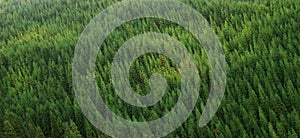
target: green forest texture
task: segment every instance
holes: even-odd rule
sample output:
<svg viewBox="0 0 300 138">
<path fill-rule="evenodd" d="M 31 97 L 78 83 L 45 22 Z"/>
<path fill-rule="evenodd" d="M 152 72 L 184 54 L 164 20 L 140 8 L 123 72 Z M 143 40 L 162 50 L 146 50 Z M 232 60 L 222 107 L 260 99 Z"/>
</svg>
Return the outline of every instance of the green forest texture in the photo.
<svg viewBox="0 0 300 138">
<path fill-rule="evenodd" d="M 134 90 L 141 95 L 147 94 L 150 90 L 148 79 L 152 73 L 162 73 L 168 81 L 168 88 L 165 95 L 157 105 L 147 108 L 140 108 L 127 104 L 114 93 L 114 89 L 110 77 L 111 63 L 115 54 L 122 44 L 134 36 L 142 33 L 151 32 L 165 33 L 185 44 L 196 60 L 201 80 L 200 95 L 196 107 L 186 122 L 166 137 L 285 137 L 296 138 L 300 136 L 300 14 L 300 1 L 296 0 L 277 1 L 273 0 L 255 0 L 243 1 L 221 0 L 206 1 L 198 0 L 181 0 L 201 13 L 208 21 L 221 42 L 225 53 L 227 65 L 227 84 L 224 98 L 216 114 L 208 125 L 202 128 L 198 128 L 198 122 L 209 94 L 210 78 L 210 67 L 204 49 L 189 32 L 176 24 L 162 19 L 148 18 L 134 20 L 122 25 L 111 33 L 101 48 L 97 60 L 95 74 L 100 93 L 107 105 L 118 115 L 128 120 L 137 121 L 147 121 L 154 120 L 166 114 L 174 105 L 180 93 L 180 76 L 176 67 L 167 57 L 157 54 L 147 54 L 135 61 L 130 70 L 130 82 Z M 0 5 L 0 90 L 1 94 L 0 107 L 0 137 L 8 138 L 13 137 L 108 137 L 92 125 L 83 114 L 76 100 L 72 84 L 72 61 L 75 47 L 81 33 L 88 24 L 90 20 L 107 7 L 117 2 L 116 0 L 23 0 L 1 0 Z"/>
</svg>

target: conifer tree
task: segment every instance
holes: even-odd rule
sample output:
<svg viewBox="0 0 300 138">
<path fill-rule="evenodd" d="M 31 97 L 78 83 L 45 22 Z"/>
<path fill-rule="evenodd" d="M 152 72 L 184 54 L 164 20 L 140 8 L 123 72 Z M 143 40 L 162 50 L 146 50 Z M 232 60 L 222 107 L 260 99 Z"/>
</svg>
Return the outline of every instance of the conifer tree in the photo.
<svg viewBox="0 0 300 138">
<path fill-rule="evenodd" d="M 4 129 L 3 133 L 2 133 L 4 138 L 13 138 L 18 137 L 18 136 L 14 128 L 8 120 L 5 120 L 3 126 L 4 126 L 3 131 Z"/>
</svg>

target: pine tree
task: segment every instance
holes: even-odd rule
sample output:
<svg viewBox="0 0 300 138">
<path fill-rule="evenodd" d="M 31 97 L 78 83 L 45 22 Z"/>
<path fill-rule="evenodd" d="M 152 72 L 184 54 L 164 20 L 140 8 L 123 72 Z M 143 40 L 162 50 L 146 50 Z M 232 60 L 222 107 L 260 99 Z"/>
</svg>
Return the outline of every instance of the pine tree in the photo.
<svg viewBox="0 0 300 138">
<path fill-rule="evenodd" d="M 288 132 L 288 138 L 298 138 L 298 135 L 293 128 Z"/>
<path fill-rule="evenodd" d="M 78 138 L 82 137 L 78 129 L 78 128 L 75 123 L 71 120 L 70 121 L 70 137 L 74 138 Z"/>
<path fill-rule="evenodd" d="M 278 137 L 271 123 L 269 123 L 268 126 L 269 132 L 269 136 L 273 138 L 278 138 Z"/>
<path fill-rule="evenodd" d="M 4 129 L 3 136 L 5 138 L 13 138 L 18 137 L 16 132 L 14 128 L 8 120 L 5 120 L 3 125 L 4 125 L 3 131 Z"/>
<path fill-rule="evenodd" d="M 86 134 L 85 137 L 97 137 L 97 134 L 93 129 L 90 123 L 85 119 L 84 122 L 85 130 Z"/>
<path fill-rule="evenodd" d="M 61 137 L 63 136 L 63 132 L 60 125 L 59 124 L 59 123 L 55 116 L 51 111 L 50 113 L 50 118 L 51 132 L 51 137 Z"/>
<path fill-rule="evenodd" d="M 45 136 L 41 128 L 38 126 L 37 128 L 36 126 L 36 131 L 35 138 L 45 138 Z"/>
</svg>

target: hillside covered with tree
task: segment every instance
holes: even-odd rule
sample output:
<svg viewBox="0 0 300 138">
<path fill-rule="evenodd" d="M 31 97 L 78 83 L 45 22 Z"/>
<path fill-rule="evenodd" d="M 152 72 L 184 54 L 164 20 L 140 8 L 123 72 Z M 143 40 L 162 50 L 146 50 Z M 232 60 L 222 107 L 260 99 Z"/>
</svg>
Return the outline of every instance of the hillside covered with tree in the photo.
<svg viewBox="0 0 300 138">
<path fill-rule="evenodd" d="M 141 95 L 147 94 L 150 90 L 147 79 L 155 72 L 163 74 L 168 82 L 168 88 L 163 98 L 158 104 L 148 108 L 139 108 L 127 104 L 115 94 L 109 73 L 114 55 L 122 44 L 136 35 L 147 32 L 155 32 L 166 33 L 188 46 L 189 51 L 197 61 L 197 66 L 201 77 L 200 96 L 195 109 L 186 122 L 166 137 L 285 137 L 296 138 L 300 136 L 300 17 L 300 1 L 296 0 L 277 1 L 273 0 L 247 0 L 243 1 L 221 0 L 204 1 L 200 0 L 181 0 L 201 13 L 208 21 L 221 42 L 226 56 L 227 76 L 227 82 L 225 94 L 221 105 L 216 114 L 208 125 L 202 128 L 198 127 L 198 122 L 208 97 L 210 85 L 210 68 L 207 56 L 203 48 L 189 32 L 177 24 L 161 19 L 150 18 L 136 19 L 120 26 L 109 35 L 99 53 L 97 60 L 95 76 L 103 99 L 116 114 L 128 120 L 137 121 L 147 121 L 156 119 L 166 114 L 174 106 L 180 92 L 180 76 L 176 67 L 167 57 L 157 54 L 147 54 L 136 60 L 130 70 L 130 82 L 134 90 Z M 92 125 L 83 114 L 75 98 L 72 82 L 72 59 L 74 55 L 74 50 L 81 33 L 92 19 L 105 8 L 117 2 L 116 0 L 1 0 L 0 4 L 0 128 L 0 136 L 5 138 L 16 137 L 108 137 Z"/>
</svg>

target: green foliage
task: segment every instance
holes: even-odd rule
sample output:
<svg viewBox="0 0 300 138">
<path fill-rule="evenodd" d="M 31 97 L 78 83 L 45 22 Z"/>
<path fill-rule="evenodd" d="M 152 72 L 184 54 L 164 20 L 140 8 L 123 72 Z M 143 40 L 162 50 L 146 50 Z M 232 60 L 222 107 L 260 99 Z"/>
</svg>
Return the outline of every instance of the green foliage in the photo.
<svg viewBox="0 0 300 138">
<path fill-rule="evenodd" d="M 17 137 L 17 134 L 14 128 L 9 121 L 5 120 L 3 126 L 4 126 L 3 129 L 4 130 L 3 133 L 3 137 L 6 138 L 12 138 Z"/>
<path fill-rule="evenodd" d="M 174 23 L 159 19 L 149 18 L 137 19 L 122 25 L 109 35 L 102 46 L 97 59 L 95 74 L 100 93 L 108 107 L 119 116 L 135 122 L 154 120 L 168 113 L 175 104 L 180 93 L 180 74 L 172 61 L 163 55 L 155 54 L 149 54 L 142 56 L 135 61 L 131 67 L 129 76 L 132 87 L 138 94 L 144 95 L 150 92 L 148 81 L 152 73 L 162 73 L 168 82 L 168 88 L 161 101 L 152 107 L 144 108 L 138 108 L 126 103 L 114 93 L 110 75 L 111 63 L 115 54 L 122 44 L 135 35 L 148 32 L 159 32 L 168 34 L 182 42 L 197 61 L 197 65 L 201 79 L 200 94 L 196 108 L 184 124 L 166 137 L 288 137 L 295 138 L 300 136 L 300 31 L 300 1 L 296 0 L 279 1 L 269 0 L 242 0 L 238 1 L 226 0 L 203 1 L 199 0 L 181 0 L 196 9 L 207 19 L 218 36 L 225 52 L 227 64 L 227 83 L 225 95 L 220 108 L 209 124 L 202 128 L 198 128 L 198 122 L 209 94 L 210 82 L 210 66 L 203 48 L 188 31 Z M 76 101 L 72 85 L 72 60 L 76 43 L 81 33 L 90 20 L 105 8 L 117 2 L 116 0 L 85 1 L 75 0 L 1 0 L 0 5 L 0 123 L 0 137 L 34 137 L 38 138 L 47 137 L 109 137 L 97 129 L 85 118 Z"/>
</svg>

